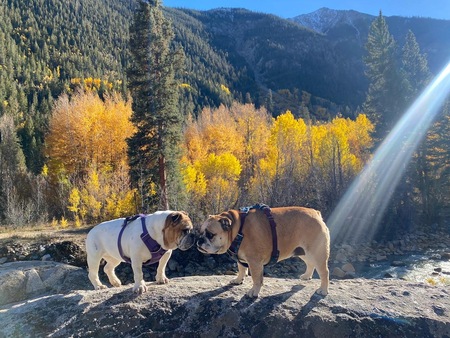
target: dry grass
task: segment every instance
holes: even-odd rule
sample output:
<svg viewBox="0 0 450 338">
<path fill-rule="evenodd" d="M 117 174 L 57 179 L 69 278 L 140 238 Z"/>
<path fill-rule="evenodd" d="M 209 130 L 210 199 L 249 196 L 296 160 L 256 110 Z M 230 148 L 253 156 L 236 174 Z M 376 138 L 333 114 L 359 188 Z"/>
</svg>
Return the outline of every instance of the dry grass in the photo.
<svg viewBox="0 0 450 338">
<path fill-rule="evenodd" d="M 6 226 L 0 227 L 0 244 L 13 241 L 32 242 L 48 242 L 69 240 L 78 243 L 84 243 L 86 235 L 93 226 L 85 226 L 76 228 L 72 227 L 65 228 L 55 227 L 50 224 L 44 224 L 40 225 L 19 227 L 8 227 Z"/>
</svg>

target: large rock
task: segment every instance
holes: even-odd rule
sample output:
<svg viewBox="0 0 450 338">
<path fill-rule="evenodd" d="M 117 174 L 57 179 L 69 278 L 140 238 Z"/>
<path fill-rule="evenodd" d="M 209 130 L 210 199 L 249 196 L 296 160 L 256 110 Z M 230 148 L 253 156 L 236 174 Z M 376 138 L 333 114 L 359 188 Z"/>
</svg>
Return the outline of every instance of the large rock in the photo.
<svg viewBox="0 0 450 338">
<path fill-rule="evenodd" d="M 250 278 L 239 286 L 228 285 L 233 276 L 188 277 L 174 278 L 166 285 L 148 283 L 149 291 L 141 295 L 132 294 L 131 285 L 98 291 L 81 290 L 44 296 L 27 301 L 7 305 L 0 308 L 0 337 L 173 337 L 386 337 L 450 337 L 450 295 L 447 287 L 435 287 L 398 280 L 369 280 L 361 279 L 332 281 L 329 295 L 325 297 L 315 295 L 314 291 L 319 285 L 319 280 L 305 281 L 289 279 L 266 278 L 259 299 L 248 299 L 245 294 L 251 286 Z"/>
<path fill-rule="evenodd" d="M 87 289 L 90 285 L 87 275 L 86 270 L 69 265 L 55 262 L 27 261 L 19 261 L 0 265 L 0 306 L 6 304 L 23 300 L 45 294 L 51 294 L 64 292 L 68 292 L 75 289 Z"/>
</svg>

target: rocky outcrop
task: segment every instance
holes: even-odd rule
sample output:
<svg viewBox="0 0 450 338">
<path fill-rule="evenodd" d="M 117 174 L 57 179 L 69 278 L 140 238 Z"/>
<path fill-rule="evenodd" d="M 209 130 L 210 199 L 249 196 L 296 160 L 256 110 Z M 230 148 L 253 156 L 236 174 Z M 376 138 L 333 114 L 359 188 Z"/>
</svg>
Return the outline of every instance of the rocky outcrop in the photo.
<svg viewBox="0 0 450 338">
<path fill-rule="evenodd" d="M 88 289 L 91 285 L 87 277 L 86 270 L 69 265 L 55 262 L 27 261 L 18 261 L 20 262 L 8 263 L 0 265 L 0 306 L 10 303 L 16 302 L 47 294 L 64 293 L 77 289 Z"/>
<path fill-rule="evenodd" d="M 228 285 L 233 276 L 197 276 L 173 278 L 168 285 L 159 285 L 149 282 L 149 291 L 141 295 L 132 294 L 131 285 L 98 291 L 90 290 L 91 286 L 86 284 L 86 271 L 80 268 L 70 270 L 63 279 L 59 280 L 55 289 L 41 289 L 42 293 L 34 298 L 0 306 L 0 337 L 164 337 L 395 337 L 450 337 L 450 297 L 448 287 L 436 287 L 399 280 L 368 280 L 364 279 L 336 280 L 331 281 L 329 296 L 323 297 L 313 294 L 320 282 L 315 279 L 307 282 L 296 279 L 265 278 L 265 284 L 258 299 L 249 299 L 244 295 L 251 286 L 250 277 L 240 286 Z M 36 279 L 35 272 L 45 286 L 44 268 L 30 268 L 28 278 Z M 2 280 L 14 284 L 15 276 L 10 276 Z M 21 282 L 22 288 L 27 288 L 27 282 Z M 51 274 L 59 274 L 55 266 Z M 67 267 L 61 264 L 61 270 Z"/>
</svg>

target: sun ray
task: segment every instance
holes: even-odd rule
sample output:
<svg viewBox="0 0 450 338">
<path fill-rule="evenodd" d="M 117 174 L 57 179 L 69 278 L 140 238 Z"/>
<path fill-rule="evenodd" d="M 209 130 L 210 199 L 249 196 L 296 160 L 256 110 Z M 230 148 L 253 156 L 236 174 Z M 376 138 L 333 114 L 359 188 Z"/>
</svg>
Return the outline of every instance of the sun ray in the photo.
<svg viewBox="0 0 450 338">
<path fill-rule="evenodd" d="M 449 94 L 450 90 L 450 62 L 416 100 L 406 112 L 376 151 L 373 157 L 348 189 L 328 219 L 332 241 L 338 238 L 343 241 L 368 240 L 372 239 L 380 224 L 381 219 L 393 193 L 409 162 L 415 150 L 427 131 Z"/>
</svg>

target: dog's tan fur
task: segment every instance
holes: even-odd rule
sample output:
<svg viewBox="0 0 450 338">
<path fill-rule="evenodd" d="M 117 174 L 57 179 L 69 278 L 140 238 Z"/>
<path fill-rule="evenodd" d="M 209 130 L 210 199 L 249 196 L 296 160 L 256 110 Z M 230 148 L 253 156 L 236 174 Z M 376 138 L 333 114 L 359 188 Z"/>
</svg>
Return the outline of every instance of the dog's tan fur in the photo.
<svg viewBox="0 0 450 338">
<path fill-rule="evenodd" d="M 329 276 L 328 266 L 329 250 L 329 231 L 319 211 L 308 208 L 291 206 L 271 209 L 276 225 L 278 244 L 278 249 L 280 253 L 278 262 L 293 256 L 297 256 L 304 260 L 307 266 L 305 273 L 301 275 L 301 279 L 310 279 L 315 269 L 317 269 L 321 282 L 321 286 L 316 292 L 322 295 L 328 294 Z M 251 209 L 247 215 L 243 229 L 244 238 L 238 252 L 239 259 L 248 263 L 253 282 L 253 288 L 246 294 L 251 297 L 257 297 L 263 283 L 263 266 L 270 261 L 272 250 L 272 235 L 269 222 L 265 214 L 259 210 Z M 217 215 L 212 215 L 202 225 L 200 231 L 200 238 L 197 243 L 198 249 L 202 252 L 213 254 L 220 254 L 225 253 L 238 233 L 241 221 L 239 212 L 235 210 L 230 210 Z M 230 282 L 234 284 L 241 284 L 247 272 L 246 268 L 238 263 L 238 277 Z"/>
</svg>

